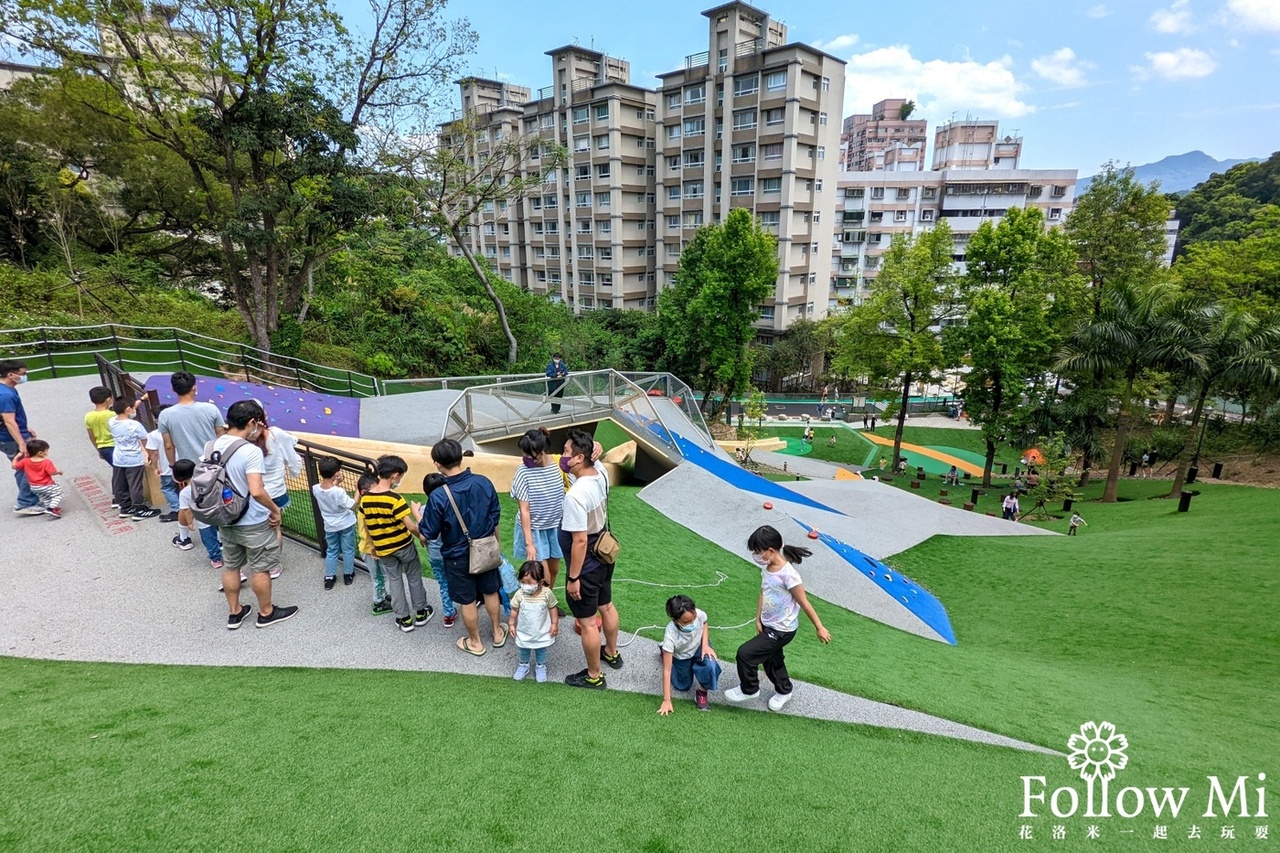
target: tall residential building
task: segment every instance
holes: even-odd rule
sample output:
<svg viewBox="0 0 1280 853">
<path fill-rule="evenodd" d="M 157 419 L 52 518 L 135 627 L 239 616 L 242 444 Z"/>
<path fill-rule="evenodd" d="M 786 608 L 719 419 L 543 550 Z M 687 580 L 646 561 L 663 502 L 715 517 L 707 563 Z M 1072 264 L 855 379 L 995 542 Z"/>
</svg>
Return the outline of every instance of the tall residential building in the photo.
<svg viewBox="0 0 1280 853">
<path fill-rule="evenodd" d="M 628 63 L 575 45 L 551 51 L 553 84 L 528 97 L 528 91 L 492 80 L 461 80 L 462 110 L 475 114 L 482 134 L 521 132 L 567 148 L 569 165 L 548 176 L 542 192 L 504 206 L 494 205 L 479 214 L 470 234 L 472 249 L 489 258 L 505 278 L 535 292 L 546 292 L 579 310 L 602 308 L 653 308 L 658 291 L 673 283 L 682 250 L 700 225 L 718 222 L 733 206 L 750 208 L 778 238 L 781 270 L 774 294 L 763 304 L 758 329 L 766 343 L 798 317 L 824 317 L 827 306 L 827 271 L 839 169 L 839 115 L 843 96 L 844 62 L 805 45 L 786 43 L 787 27 L 753 6 L 735 1 L 707 11 L 707 50 L 686 56 L 681 69 L 661 75 L 657 91 L 632 85 Z"/>
<path fill-rule="evenodd" d="M 938 127 L 935 132 L 934 142 L 933 169 L 1017 169 L 1020 161 L 1022 138 L 1005 135 L 1004 139 L 999 138 L 999 126 L 996 120 L 967 120 L 953 121 Z"/>
<path fill-rule="evenodd" d="M 874 171 L 892 166 L 898 171 L 924 170 L 927 121 L 922 119 L 904 119 L 900 117 L 907 101 L 900 98 L 882 100 L 875 104 L 870 114 L 856 114 L 845 118 L 842 125 L 841 145 L 842 151 L 842 168 L 846 171 Z"/>
<path fill-rule="evenodd" d="M 956 265 L 962 271 L 967 243 L 983 221 L 997 222 L 1013 207 L 1040 207 L 1048 227 L 1061 227 L 1074 205 L 1077 170 L 1031 170 L 1018 168 L 1022 140 L 1000 139 L 995 122 L 974 138 L 990 137 L 983 143 L 968 143 L 952 123 L 939 129 L 937 138 L 944 141 L 942 158 L 935 153 L 935 163 L 947 164 L 931 171 L 878 171 L 844 172 L 840 178 L 831 274 L 830 311 L 858 303 L 865 297 L 881 267 L 881 257 L 897 233 L 916 234 L 945 219 L 953 231 Z"/>
</svg>

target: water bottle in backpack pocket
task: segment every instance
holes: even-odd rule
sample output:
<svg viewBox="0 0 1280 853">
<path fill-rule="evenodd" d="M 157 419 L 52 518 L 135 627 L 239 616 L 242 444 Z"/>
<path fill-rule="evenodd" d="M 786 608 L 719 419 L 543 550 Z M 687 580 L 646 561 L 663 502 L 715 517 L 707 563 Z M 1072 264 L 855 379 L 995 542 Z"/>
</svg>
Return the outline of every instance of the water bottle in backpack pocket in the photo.
<svg viewBox="0 0 1280 853">
<path fill-rule="evenodd" d="M 196 462 L 191 484 L 193 502 L 192 513 L 196 520 L 212 527 L 222 527 L 234 525 L 244 516 L 248 509 L 251 498 L 238 492 L 231 480 L 226 465 L 238 450 L 249 443 L 242 439 L 235 439 L 222 451 L 214 451 L 214 441 L 206 445 L 203 459 Z"/>
</svg>

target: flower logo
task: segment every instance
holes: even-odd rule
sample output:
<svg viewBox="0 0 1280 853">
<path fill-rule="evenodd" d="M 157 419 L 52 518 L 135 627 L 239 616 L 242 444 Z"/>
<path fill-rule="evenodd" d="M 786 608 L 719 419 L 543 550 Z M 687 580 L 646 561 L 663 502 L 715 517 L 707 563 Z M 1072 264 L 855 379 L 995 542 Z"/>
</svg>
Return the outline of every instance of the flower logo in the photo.
<svg viewBox="0 0 1280 853">
<path fill-rule="evenodd" d="M 1067 745 L 1071 751 L 1068 756 L 1069 765 L 1074 770 L 1078 770 L 1082 779 L 1090 782 L 1100 778 L 1106 781 L 1112 779 L 1118 771 L 1126 767 L 1128 758 L 1124 751 L 1128 748 L 1127 737 L 1116 732 L 1114 725 L 1105 721 L 1100 724 L 1091 721 L 1082 725 L 1079 732 L 1071 735 Z"/>
</svg>

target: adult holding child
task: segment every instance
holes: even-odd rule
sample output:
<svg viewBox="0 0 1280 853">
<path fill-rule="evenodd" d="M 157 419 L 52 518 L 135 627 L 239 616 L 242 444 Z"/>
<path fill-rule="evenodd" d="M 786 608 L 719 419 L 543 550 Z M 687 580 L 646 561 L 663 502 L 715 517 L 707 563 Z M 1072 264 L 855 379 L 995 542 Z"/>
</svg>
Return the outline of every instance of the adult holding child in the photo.
<svg viewBox="0 0 1280 853">
<path fill-rule="evenodd" d="M 0 367 L 0 449 L 11 462 L 27 458 L 27 441 L 37 438 L 36 433 L 30 428 L 17 386 L 27 381 L 27 367 L 23 361 L 2 361 Z M 37 496 L 31 488 L 25 471 L 21 467 L 13 470 L 18 493 L 13 512 L 20 515 L 45 515 Z"/>
<path fill-rule="evenodd" d="M 593 466 L 594 441 L 590 434 L 580 429 L 569 430 L 560 463 L 561 469 L 575 478 L 565 497 L 559 537 L 561 549 L 567 559 L 566 584 L 565 589 L 570 611 L 576 620 L 587 665 L 585 669 L 566 677 L 566 685 L 603 690 L 607 685 L 600 667 L 602 661 L 615 669 L 622 668 L 623 661 L 617 645 L 619 616 L 612 602 L 611 587 L 614 565 L 600 558 L 596 550 L 601 536 L 607 529 L 607 475 Z M 601 650 L 600 631 L 595 620 L 598 614 L 604 633 L 606 646 Z"/>
<path fill-rule="evenodd" d="M 482 601 L 492 623 L 494 649 L 505 646 L 509 633 L 501 618 L 499 595 L 501 579 L 498 567 L 475 574 L 470 571 L 472 541 L 496 535 L 501 511 L 496 491 L 490 479 L 462 467 L 464 457 L 461 445 L 454 439 L 443 439 L 433 446 L 430 457 L 446 482 L 431 493 L 425 505 L 413 504 L 413 513 L 419 520 L 419 533 L 428 540 L 440 538 L 444 572 L 450 598 L 460 609 L 466 634 L 457 643 L 457 648 L 477 657 L 487 652 L 479 634 L 478 603 Z"/>
</svg>

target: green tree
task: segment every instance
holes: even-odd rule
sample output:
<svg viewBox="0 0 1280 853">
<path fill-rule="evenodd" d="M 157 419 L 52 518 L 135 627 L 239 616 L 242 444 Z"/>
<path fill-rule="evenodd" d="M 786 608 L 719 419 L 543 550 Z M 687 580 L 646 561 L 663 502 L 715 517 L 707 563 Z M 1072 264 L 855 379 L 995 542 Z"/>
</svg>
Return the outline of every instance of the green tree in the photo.
<svg viewBox="0 0 1280 853">
<path fill-rule="evenodd" d="M 662 293 L 659 300 L 659 315 L 671 370 L 704 390 L 703 408 L 711 420 L 718 416 L 728 402 L 737 397 L 750 381 L 753 355 L 748 345 L 756 334 L 752 324 L 760 317 L 759 307 L 775 290 L 779 266 L 776 241 L 745 208 L 731 210 L 722 223 L 703 227 L 682 254 L 675 285 Z"/>
<path fill-rule="evenodd" d="M 944 219 L 937 227 L 915 237 L 900 235 L 895 236 L 866 300 L 847 314 L 841 329 L 837 369 L 869 377 L 873 383 L 882 378 L 895 378 L 900 397 L 893 451 L 894 470 L 898 464 L 912 383 L 925 380 L 948 365 L 937 330 L 961 316 L 959 284 L 953 268 L 951 231 Z"/>
<path fill-rule="evenodd" d="M 763 363 L 768 368 L 773 387 L 779 391 L 787 378 L 811 372 L 811 379 L 816 379 L 821 371 L 821 367 L 814 371 L 814 367 L 825 354 L 830 344 L 830 325 L 824 322 L 817 322 L 804 318 L 797 318 L 783 335 L 776 340 L 763 357 Z"/>
<path fill-rule="evenodd" d="M 1270 314 L 1280 310 L 1280 205 L 1264 205 L 1250 209 L 1250 219 L 1238 222 L 1237 238 L 1220 240 L 1200 240 L 1189 245 L 1177 259 L 1171 269 L 1186 290 L 1205 294 L 1212 298 L 1237 300 L 1259 315 Z"/>
<path fill-rule="evenodd" d="M 1177 205 L 1180 227 L 1178 239 L 1179 256 L 1197 243 L 1240 239 L 1242 227 L 1256 218 L 1260 209 L 1268 205 L 1280 205 L 1280 152 L 1275 152 L 1265 161 L 1238 164 L 1225 172 L 1215 174 L 1179 199 Z"/>
</svg>

